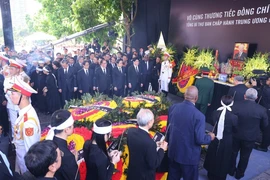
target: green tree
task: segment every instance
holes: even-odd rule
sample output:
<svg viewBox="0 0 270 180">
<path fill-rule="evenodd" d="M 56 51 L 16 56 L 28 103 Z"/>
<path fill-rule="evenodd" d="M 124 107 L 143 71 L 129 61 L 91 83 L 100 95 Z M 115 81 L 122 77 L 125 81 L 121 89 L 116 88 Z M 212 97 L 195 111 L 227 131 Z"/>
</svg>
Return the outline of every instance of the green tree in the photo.
<svg viewBox="0 0 270 180">
<path fill-rule="evenodd" d="M 39 13 L 34 19 L 34 23 L 33 27 L 37 30 L 46 32 L 55 36 L 59 38 L 76 32 L 81 31 L 94 26 L 107 22 L 115 21 L 116 23 L 115 27 L 111 27 L 108 29 L 113 29 L 119 33 L 117 34 L 123 34 L 124 31 L 127 36 L 127 45 L 131 46 L 132 27 L 132 23 L 136 13 L 134 15 L 130 15 L 133 10 L 137 11 L 137 0 L 72 0 L 37 0 L 42 4 L 43 8 Z M 86 36 L 82 38 L 85 40 L 89 40 L 92 38 L 97 38 L 101 41 L 108 40 L 107 36 L 108 28 L 107 28 Z"/>
</svg>

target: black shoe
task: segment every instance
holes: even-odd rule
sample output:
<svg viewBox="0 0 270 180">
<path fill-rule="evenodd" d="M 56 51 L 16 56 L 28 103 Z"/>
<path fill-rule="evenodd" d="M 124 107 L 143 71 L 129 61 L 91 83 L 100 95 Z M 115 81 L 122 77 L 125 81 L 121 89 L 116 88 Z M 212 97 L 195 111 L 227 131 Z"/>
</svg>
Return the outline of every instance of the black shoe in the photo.
<svg viewBox="0 0 270 180">
<path fill-rule="evenodd" d="M 266 148 L 262 148 L 259 146 L 255 146 L 255 149 L 259 151 L 266 152 L 269 150 Z"/>
<path fill-rule="evenodd" d="M 228 174 L 233 177 L 234 176 L 236 171 L 234 170 L 236 169 L 232 170 L 228 173 Z"/>
<path fill-rule="evenodd" d="M 238 180 L 239 180 L 244 177 L 244 173 L 239 173 L 237 170 L 234 177 Z"/>
</svg>

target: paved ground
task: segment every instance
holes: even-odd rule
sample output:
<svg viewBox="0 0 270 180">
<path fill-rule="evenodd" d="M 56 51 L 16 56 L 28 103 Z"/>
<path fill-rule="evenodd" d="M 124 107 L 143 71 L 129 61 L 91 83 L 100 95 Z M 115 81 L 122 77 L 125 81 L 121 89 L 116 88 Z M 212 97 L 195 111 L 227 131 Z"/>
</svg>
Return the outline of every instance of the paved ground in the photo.
<svg viewBox="0 0 270 180">
<path fill-rule="evenodd" d="M 246 176 L 240 180 L 270 180 L 270 151 L 266 152 L 256 151 L 258 150 L 253 150 L 251 154 L 249 162 L 245 175 Z M 201 167 L 203 163 L 204 158 L 202 156 L 200 164 L 199 180 L 208 180 L 207 175 L 207 171 Z M 177 103 L 182 101 L 183 99 L 177 96 L 170 94 L 169 93 L 168 98 L 172 103 Z M 207 123 L 206 125 L 206 129 L 211 130 L 212 128 L 212 126 L 211 125 Z M 235 180 L 235 178 L 228 175 L 227 178 L 227 180 Z"/>
</svg>

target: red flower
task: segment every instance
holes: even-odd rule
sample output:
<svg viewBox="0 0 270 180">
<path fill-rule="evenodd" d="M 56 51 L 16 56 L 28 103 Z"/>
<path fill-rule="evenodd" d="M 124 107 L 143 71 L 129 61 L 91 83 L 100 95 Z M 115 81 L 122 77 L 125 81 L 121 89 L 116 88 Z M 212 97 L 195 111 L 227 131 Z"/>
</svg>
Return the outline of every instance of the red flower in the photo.
<svg viewBox="0 0 270 180">
<path fill-rule="evenodd" d="M 79 168 L 80 178 L 81 180 L 85 180 L 86 179 L 87 171 L 86 165 L 85 161 L 84 161 L 80 163 Z"/>
<path fill-rule="evenodd" d="M 74 134 L 76 134 L 81 135 L 84 139 L 85 141 L 91 139 L 92 135 L 92 130 L 91 132 L 88 128 L 84 127 L 77 127 L 79 128 L 74 128 Z"/>
</svg>

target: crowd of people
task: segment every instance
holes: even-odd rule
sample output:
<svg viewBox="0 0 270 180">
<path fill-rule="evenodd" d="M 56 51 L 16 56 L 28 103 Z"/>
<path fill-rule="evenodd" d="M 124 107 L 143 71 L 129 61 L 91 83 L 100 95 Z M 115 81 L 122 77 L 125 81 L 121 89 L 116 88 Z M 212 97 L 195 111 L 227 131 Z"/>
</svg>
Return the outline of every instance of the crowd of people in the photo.
<svg viewBox="0 0 270 180">
<path fill-rule="evenodd" d="M 64 106 L 65 102 L 75 98 L 80 98 L 85 93 L 89 93 L 92 95 L 96 92 L 102 93 L 111 96 L 126 96 L 136 91 L 141 92 L 152 90 L 156 91 L 163 90 L 166 94 L 168 91 L 168 85 L 170 81 L 172 73 L 172 68 L 168 60 L 170 56 L 167 52 L 165 54 L 162 68 L 161 57 L 157 57 L 154 59 L 150 59 L 149 54 L 149 50 L 145 51 L 141 47 L 138 53 L 134 48 L 127 47 L 125 53 L 119 52 L 112 54 L 106 42 L 103 47 L 92 45 L 89 51 L 88 47 L 71 52 L 65 47 L 62 53 L 56 53 L 55 59 L 52 55 L 51 51 L 45 52 L 38 50 L 28 53 L 25 50 L 18 54 L 7 50 L 5 55 L 8 57 L 15 57 L 24 60 L 17 73 L 25 71 L 28 76 L 31 86 L 39 93 L 32 96 L 33 105 L 38 108 L 41 112 L 52 113 L 56 110 Z M 4 75 L 6 72 L 9 62 L 3 59 L 1 67 Z M 152 48 L 150 44 L 149 49 Z"/>
<path fill-rule="evenodd" d="M 1 110 L 0 138 L 5 136 L 1 129 L 8 131 L 8 126 L 2 119 L 8 117 L 12 126 L 12 138 L 16 148 L 16 163 L 15 172 L 11 170 L 6 154 L 7 150 L 0 149 L 0 179 L 35 179 L 80 180 L 77 162 L 79 155 L 75 149 L 69 150 L 66 139 L 73 134 L 74 120 L 69 111 L 61 109 L 66 101 L 75 98 L 81 98 L 81 94 L 98 92 L 108 95 L 125 96 L 135 91 L 162 90 L 167 93 L 172 71 L 168 58 L 169 54 L 164 52 L 164 61 L 160 63 L 160 57 L 150 60 L 141 47 L 139 54 L 128 47 L 125 54 L 110 55 L 109 48 L 105 43 L 100 53 L 95 46 L 93 54 L 85 49 L 79 50 L 73 58 L 66 48 L 63 54 L 57 53 L 55 60 L 53 62 L 49 52 L 45 54 L 41 51 L 35 52 L 45 60 L 41 62 L 29 61 L 31 56 L 26 55 L 27 62 L 20 55 L 14 61 L 9 53 L 1 57 L 1 97 L 2 103 Z M 214 84 L 212 80 L 206 77 L 197 80 L 194 86 L 188 87 L 184 95 L 184 101 L 171 106 L 168 111 L 167 131 L 165 140 L 154 142 L 148 134 L 154 123 L 154 116 L 150 109 L 141 109 L 137 115 L 138 128 L 128 128 L 127 133 L 127 144 L 129 151 L 129 164 L 127 174 L 127 180 L 154 180 L 156 170 L 161 164 L 167 150 L 169 162 L 165 163 L 168 168 L 168 180 L 178 180 L 182 177 L 186 180 L 198 180 L 199 172 L 199 164 L 202 145 L 209 145 L 203 168 L 207 170 L 209 180 L 225 180 L 228 174 L 238 179 L 243 178 L 248 164 L 249 158 L 258 136 L 262 132 L 262 144 L 255 147 L 259 150 L 266 151 L 270 143 L 269 127 L 270 103 L 270 76 L 262 87 L 258 89 L 256 81 L 252 80 L 253 88 L 246 87 L 243 83 L 243 77 L 235 76 L 235 86 L 230 88 L 229 93 L 221 98 L 221 107 L 214 111 L 211 119 L 213 131 L 205 133 L 205 114 L 213 99 Z M 112 133 L 112 123 L 105 119 L 99 119 L 93 125 L 93 133 L 91 139 L 87 140 L 83 147 L 83 156 L 86 162 L 87 174 L 87 180 L 106 180 L 111 179 L 114 172 L 114 165 L 120 161 L 121 151 L 117 150 L 108 150 L 106 144 Z M 35 109 L 51 113 L 51 127 L 44 141 L 39 142 L 41 133 L 40 122 Z M 236 161 L 239 151 L 240 155 L 238 164 Z M 28 67 L 27 71 L 23 70 Z"/>
</svg>

